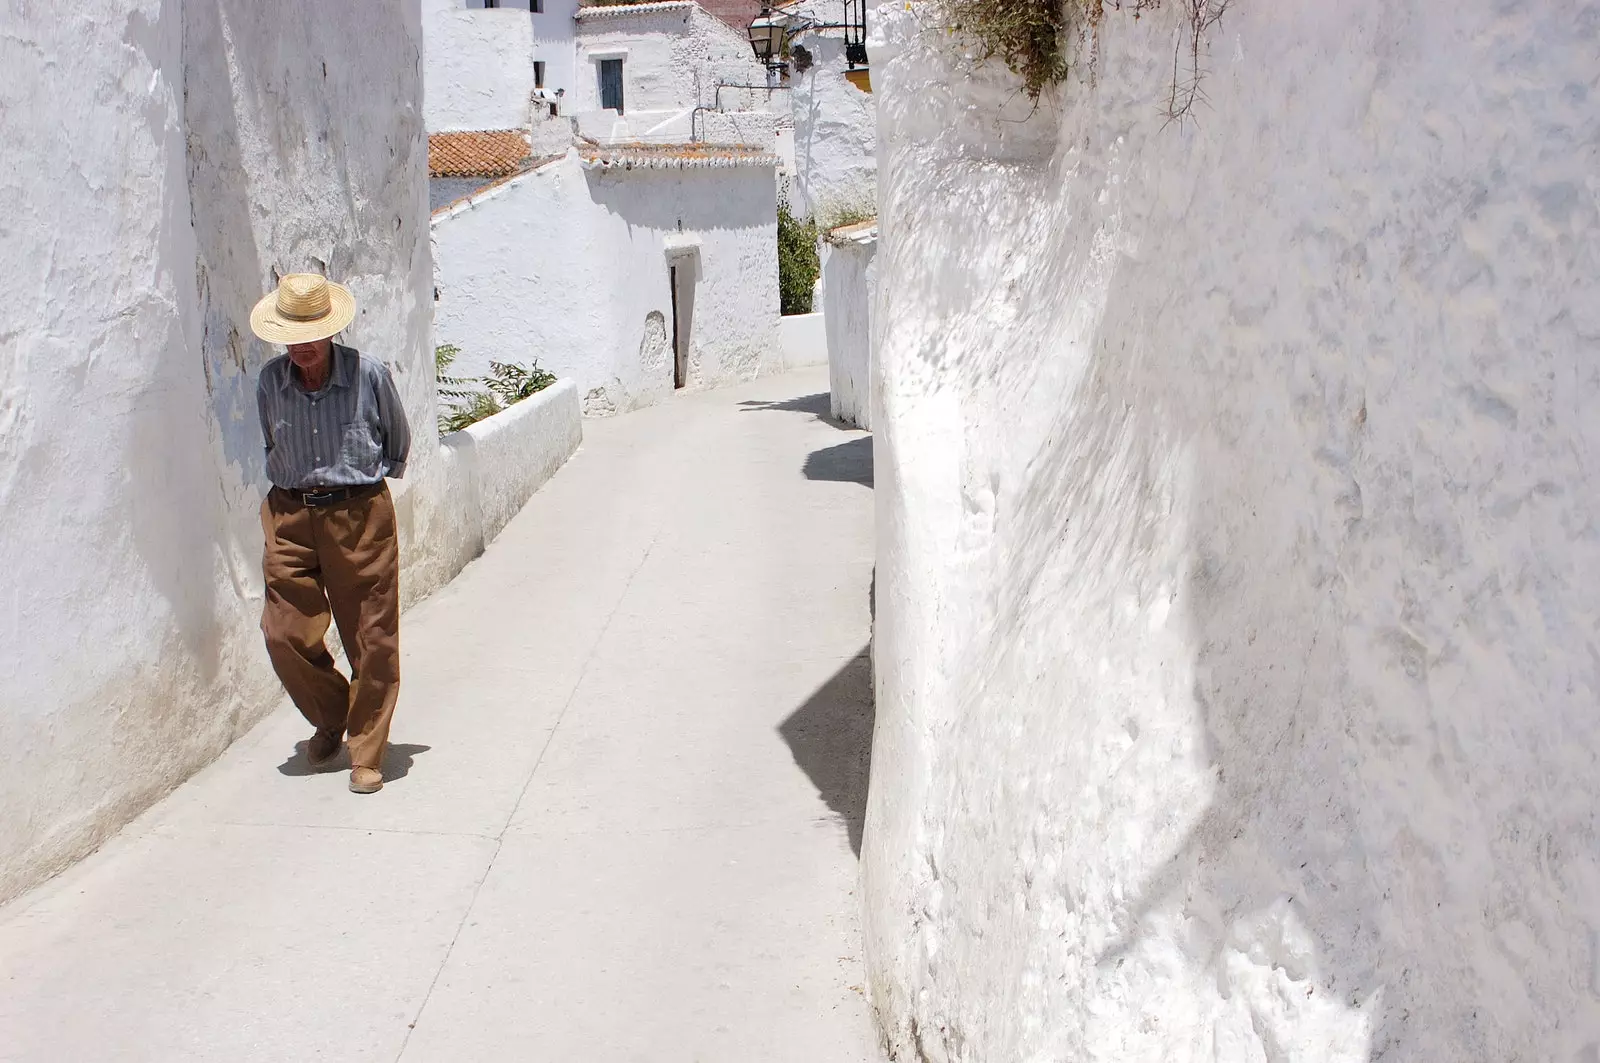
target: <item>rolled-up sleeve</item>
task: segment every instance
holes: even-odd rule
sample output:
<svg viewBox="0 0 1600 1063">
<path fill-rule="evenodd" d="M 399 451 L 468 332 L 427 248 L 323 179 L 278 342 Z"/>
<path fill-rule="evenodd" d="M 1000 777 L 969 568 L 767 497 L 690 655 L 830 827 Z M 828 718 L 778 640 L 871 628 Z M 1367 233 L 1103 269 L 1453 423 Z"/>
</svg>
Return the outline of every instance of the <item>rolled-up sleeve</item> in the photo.
<svg viewBox="0 0 1600 1063">
<path fill-rule="evenodd" d="M 411 433 L 404 408 L 388 368 L 379 362 L 374 383 L 380 427 L 383 435 L 384 475 L 389 478 L 400 479 L 404 477 L 411 444 Z"/>
</svg>

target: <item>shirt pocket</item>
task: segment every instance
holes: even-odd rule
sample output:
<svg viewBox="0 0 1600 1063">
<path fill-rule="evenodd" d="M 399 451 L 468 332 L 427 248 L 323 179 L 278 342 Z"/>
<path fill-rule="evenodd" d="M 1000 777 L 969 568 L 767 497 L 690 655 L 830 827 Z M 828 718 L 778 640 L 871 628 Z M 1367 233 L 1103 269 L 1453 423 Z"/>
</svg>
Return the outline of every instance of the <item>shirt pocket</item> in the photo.
<svg viewBox="0 0 1600 1063">
<path fill-rule="evenodd" d="M 380 455 L 380 449 L 369 423 L 362 420 L 345 424 L 342 431 L 341 457 L 344 464 L 364 474 L 376 476 Z"/>
</svg>

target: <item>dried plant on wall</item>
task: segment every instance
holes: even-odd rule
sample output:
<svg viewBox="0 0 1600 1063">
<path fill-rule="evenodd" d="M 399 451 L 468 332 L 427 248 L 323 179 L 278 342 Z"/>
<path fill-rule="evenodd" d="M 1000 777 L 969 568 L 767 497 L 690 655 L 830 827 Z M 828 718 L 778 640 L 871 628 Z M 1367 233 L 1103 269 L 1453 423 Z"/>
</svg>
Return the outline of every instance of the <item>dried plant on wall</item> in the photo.
<svg viewBox="0 0 1600 1063">
<path fill-rule="evenodd" d="M 1064 81 L 1071 71 L 1075 40 L 1093 33 L 1110 11 L 1131 14 L 1135 19 L 1162 6 L 1164 0 L 944 0 L 941 9 L 944 26 L 964 39 L 977 43 L 982 60 L 999 59 L 1023 79 L 1023 90 L 1036 101 L 1047 87 Z M 1173 0 L 1183 7 L 1184 29 L 1175 45 L 1172 77 L 1167 90 L 1164 111 L 1169 120 L 1180 122 L 1192 116 L 1196 104 L 1202 100 L 1202 56 L 1206 36 L 1220 21 L 1233 0 Z"/>
</svg>

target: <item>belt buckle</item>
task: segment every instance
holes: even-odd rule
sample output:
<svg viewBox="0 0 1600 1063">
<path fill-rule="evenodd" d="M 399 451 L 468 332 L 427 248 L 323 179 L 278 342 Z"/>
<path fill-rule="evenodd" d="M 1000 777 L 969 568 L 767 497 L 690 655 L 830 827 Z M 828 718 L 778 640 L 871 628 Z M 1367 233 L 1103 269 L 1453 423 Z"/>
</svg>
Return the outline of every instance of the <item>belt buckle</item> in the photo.
<svg viewBox="0 0 1600 1063">
<path fill-rule="evenodd" d="M 318 492 L 307 492 L 302 495 L 302 500 L 305 505 L 314 508 L 319 508 L 336 500 L 337 490 L 329 490 Z"/>
</svg>

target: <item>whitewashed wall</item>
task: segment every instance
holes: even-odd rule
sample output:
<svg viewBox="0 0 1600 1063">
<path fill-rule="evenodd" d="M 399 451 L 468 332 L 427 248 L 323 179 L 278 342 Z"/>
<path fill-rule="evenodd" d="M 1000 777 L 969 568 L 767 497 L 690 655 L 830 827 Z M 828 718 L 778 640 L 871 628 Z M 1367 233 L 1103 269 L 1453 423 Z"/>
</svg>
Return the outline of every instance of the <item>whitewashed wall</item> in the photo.
<svg viewBox="0 0 1600 1063">
<path fill-rule="evenodd" d="M 814 57 L 810 68 L 791 77 L 796 164 L 793 206 L 801 217 L 819 216 L 828 225 L 846 217 L 877 214 L 876 113 L 873 96 L 846 80 L 845 42 L 837 31 L 803 34 L 796 41 Z M 839 10 L 826 12 L 831 21 L 839 21 Z"/>
<path fill-rule="evenodd" d="M 1600 3 L 1236 2 L 1206 51 L 1208 102 L 1196 122 L 1168 127 L 1159 111 L 1172 71 L 1176 4 L 1137 20 L 1107 9 L 1095 66 L 1032 114 L 1010 78 L 953 62 L 947 35 L 913 33 L 920 11 L 880 5 L 874 54 L 883 181 L 877 444 L 877 726 L 864 861 L 872 999 L 898 1058 L 935 1061 L 1590 1060 L 1600 1057 L 1600 481 L 1600 188 L 1600 112 L 1594 98 Z"/>
<path fill-rule="evenodd" d="M 699 104 L 714 105 L 716 82 L 766 85 L 766 69 L 754 59 L 748 39 L 692 3 L 667 2 L 629 6 L 584 8 L 577 24 L 575 85 L 571 94 L 576 112 L 587 114 L 600 111 L 598 63 L 601 59 L 624 59 L 624 116 L 607 130 L 594 125 L 598 115 L 585 123 L 585 131 L 605 139 L 639 139 L 661 142 L 690 139 L 691 112 Z M 737 107 L 787 112 L 786 92 L 726 90 L 723 103 L 731 110 Z"/>
<path fill-rule="evenodd" d="M 829 369 L 831 413 L 835 418 L 864 429 L 872 428 L 872 371 L 871 342 L 876 273 L 876 234 L 854 239 L 825 240 L 822 245 L 823 311 L 826 327 L 826 344 Z"/>
<path fill-rule="evenodd" d="M 698 239 L 696 292 L 691 313 L 689 386 L 702 387 L 750 378 L 779 365 L 775 203 L 771 166 L 606 172 L 585 169 L 575 154 L 482 194 L 433 220 L 437 339 L 463 348 L 453 372 L 480 376 L 490 360 L 539 363 L 559 376 L 578 381 L 587 414 L 623 411 L 657 401 L 674 391 L 671 302 L 666 239 Z"/>
<path fill-rule="evenodd" d="M 425 121 L 429 132 L 523 128 L 529 121 L 529 97 L 535 86 L 534 58 L 553 61 L 569 82 L 571 77 L 571 10 L 567 12 L 565 46 L 560 37 L 544 36 L 559 33 L 562 21 L 556 12 L 532 16 L 527 8 L 465 8 L 460 0 L 422 0 L 425 68 Z M 536 22 L 540 35 L 536 45 Z"/>
<path fill-rule="evenodd" d="M 363 310 L 346 337 L 392 367 L 417 433 L 410 496 L 401 500 L 408 601 L 448 575 L 432 541 L 447 534 L 449 517 L 428 504 L 437 473 L 429 328 L 431 285 L 420 95 L 420 12 L 410 4 L 374 13 L 293 0 L 269 8 L 247 1 L 85 0 L 69 19 L 8 9 L 0 18 L 0 102 L 13 164 L 0 171 L 11 218 L 0 256 L 14 295 L 1 303 L 0 543 L 14 560 L 0 628 L 0 897 L 9 896 L 76 858 L 227 745 L 281 699 L 259 637 L 261 535 L 257 508 L 266 482 L 253 388 L 267 351 L 247 333 L 247 310 L 280 272 L 323 267 L 352 286 Z"/>
</svg>

